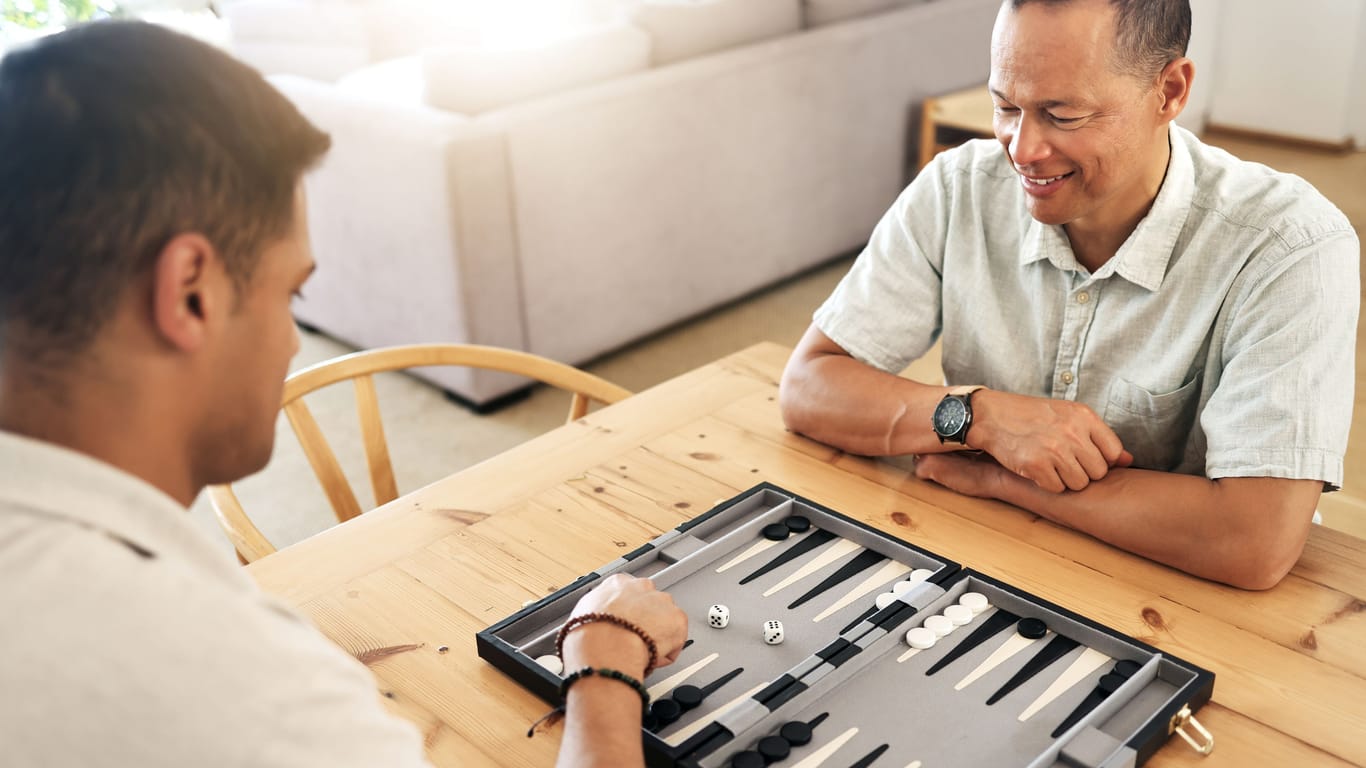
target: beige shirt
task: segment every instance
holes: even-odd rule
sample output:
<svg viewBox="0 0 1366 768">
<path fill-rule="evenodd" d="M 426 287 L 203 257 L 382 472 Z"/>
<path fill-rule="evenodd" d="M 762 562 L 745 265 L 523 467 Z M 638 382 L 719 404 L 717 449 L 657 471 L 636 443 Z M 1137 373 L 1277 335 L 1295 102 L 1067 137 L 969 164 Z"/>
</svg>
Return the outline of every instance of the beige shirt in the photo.
<svg viewBox="0 0 1366 768">
<path fill-rule="evenodd" d="M 372 677 L 364 667 L 278 601 L 263 594 L 240 567 L 194 529 L 184 507 L 146 483 L 99 461 L 53 445 L 0 432 L 0 762 L 19 767 L 127 766 L 175 768 L 229 766 L 426 766 L 422 743 L 414 727 L 384 712 Z"/>
<path fill-rule="evenodd" d="M 888 372 L 900 372 L 942 336 L 944 371 L 950 384 L 981 384 L 1004 391 L 1084 402 L 1118 433 L 1140 467 L 1217 477 L 1259 476 L 1310 479 L 1340 486 L 1353 404 L 1355 337 L 1358 314 L 1360 244 L 1346 217 L 1302 179 L 1241 161 L 1173 125 L 1170 134 L 1171 158 L 1163 184 L 1149 212 L 1113 258 L 1093 274 L 1078 264 L 1062 227 L 1041 224 L 1029 215 L 1017 175 L 997 141 L 975 141 L 939 156 L 920 174 L 883 218 L 853 268 L 814 317 L 818 328 L 858 359 Z"/>
</svg>

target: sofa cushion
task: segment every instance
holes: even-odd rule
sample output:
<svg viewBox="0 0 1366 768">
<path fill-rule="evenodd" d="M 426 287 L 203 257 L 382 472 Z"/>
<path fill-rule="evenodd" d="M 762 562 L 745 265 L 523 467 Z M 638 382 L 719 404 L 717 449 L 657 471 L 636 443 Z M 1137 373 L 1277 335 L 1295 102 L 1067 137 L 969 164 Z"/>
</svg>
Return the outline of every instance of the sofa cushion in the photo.
<svg viewBox="0 0 1366 768">
<path fill-rule="evenodd" d="M 469 0 L 372 0 L 366 4 L 367 24 L 372 56 L 377 61 L 415 54 L 424 48 L 448 45 L 467 45 L 476 43 L 480 40 L 481 18 L 479 9 Z"/>
<path fill-rule="evenodd" d="M 222 12 L 236 43 L 287 42 L 334 47 L 367 47 L 366 9 L 358 4 L 317 0 L 241 0 L 224 6 Z"/>
<path fill-rule="evenodd" d="M 430 47 L 486 44 L 509 40 L 543 40 L 561 36 L 572 30 L 606 23 L 618 19 L 615 6 L 618 0 L 363 0 L 367 3 L 368 21 L 374 58 L 378 60 L 413 54 Z"/>
<path fill-rule="evenodd" d="M 921 1 L 919 0 L 804 0 L 804 22 L 806 27 L 817 27 L 851 18 L 875 13 Z"/>
<path fill-rule="evenodd" d="M 421 107 L 425 102 L 422 67 L 419 57 L 414 55 L 386 60 L 350 72 L 335 82 L 338 91 L 370 101 Z"/>
<path fill-rule="evenodd" d="M 365 45 L 345 46 L 333 46 L 321 44 L 288 43 L 273 41 L 238 41 L 231 46 L 233 54 L 265 75 L 290 74 L 327 82 L 334 80 L 369 63 L 369 51 Z"/>
<path fill-rule="evenodd" d="M 641 0 L 631 8 L 630 16 L 633 23 L 649 32 L 653 42 L 652 63 L 660 65 L 791 33 L 800 30 L 802 22 L 801 0 Z"/>
<path fill-rule="evenodd" d="M 627 24 L 610 24 L 582 30 L 556 40 L 516 48 L 487 45 L 462 45 L 428 49 L 420 54 L 425 86 L 425 99 L 430 106 L 466 114 L 474 114 L 510 104 L 620 76 L 648 68 L 651 38 L 641 30 Z"/>
</svg>

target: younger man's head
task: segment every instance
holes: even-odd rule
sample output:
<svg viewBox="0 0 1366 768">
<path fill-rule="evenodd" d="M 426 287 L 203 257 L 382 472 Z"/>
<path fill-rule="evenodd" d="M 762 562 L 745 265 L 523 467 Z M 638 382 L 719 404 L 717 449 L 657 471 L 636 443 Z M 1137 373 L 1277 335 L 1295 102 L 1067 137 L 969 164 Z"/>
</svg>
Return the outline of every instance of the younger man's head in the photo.
<svg viewBox="0 0 1366 768">
<path fill-rule="evenodd" d="M 312 268 L 299 180 L 327 151 L 330 141 L 252 69 L 209 45 L 145 23 L 109 22 L 77 27 L 0 58 L 0 420 L 7 429 L 25 420 L 15 407 L 41 394 L 51 402 L 112 408 L 100 398 L 127 398 L 127 408 L 141 409 L 151 432 L 173 431 L 184 444 L 186 470 L 194 484 L 228 481 L 261 467 L 269 456 L 282 379 L 298 342 L 288 304 Z"/>
</svg>

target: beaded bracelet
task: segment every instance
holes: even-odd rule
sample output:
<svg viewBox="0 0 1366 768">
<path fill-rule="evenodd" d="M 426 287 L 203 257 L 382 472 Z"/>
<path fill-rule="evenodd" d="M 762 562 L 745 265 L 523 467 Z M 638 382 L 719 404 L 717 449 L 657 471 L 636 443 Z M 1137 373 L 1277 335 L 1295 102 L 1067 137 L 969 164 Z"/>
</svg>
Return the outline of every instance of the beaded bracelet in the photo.
<svg viewBox="0 0 1366 768">
<path fill-rule="evenodd" d="M 545 723 L 553 726 L 564 715 L 569 688 L 580 679 L 592 676 L 598 676 L 617 680 L 633 688 L 642 700 L 642 719 L 648 711 L 649 697 L 648 691 L 639 680 L 617 670 L 605 668 L 584 667 L 564 677 L 559 686 L 559 694 L 562 702 L 531 725 L 526 734 L 528 738 L 533 737 L 538 726 Z"/>
<path fill-rule="evenodd" d="M 563 646 L 566 636 L 572 631 L 589 623 L 600 622 L 610 623 L 632 632 L 639 636 L 647 647 L 649 659 L 645 669 L 646 676 L 655 668 L 658 660 L 656 643 L 642 628 L 631 622 L 612 614 L 595 612 L 583 614 L 572 618 L 562 626 L 556 638 L 555 647 L 556 656 L 563 658 Z"/>
<path fill-rule="evenodd" d="M 586 666 L 566 676 L 560 684 L 560 691 L 561 698 L 566 698 L 570 687 L 579 680 L 588 677 L 597 676 L 617 680 L 633 688 L 640 697 L 642 702 L 642 713 L 647 711 L 649 703 L 649 694 L 643 684 L 635 678 L 617 670 L 608 668 L 595 668 Z"/>
</svg>

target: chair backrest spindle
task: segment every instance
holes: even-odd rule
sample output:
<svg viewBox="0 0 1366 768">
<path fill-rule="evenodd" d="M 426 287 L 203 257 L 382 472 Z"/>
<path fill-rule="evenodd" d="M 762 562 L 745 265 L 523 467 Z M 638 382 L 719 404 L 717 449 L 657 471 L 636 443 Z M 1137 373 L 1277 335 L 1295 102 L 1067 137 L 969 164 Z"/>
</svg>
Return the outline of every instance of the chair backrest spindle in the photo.
<svg viewBox="0 0 1366 768">
<path fill-rule="evenodd" d="M 579 393 L 574 393 L 571 401 L 569 413 L 567 421 L 572 422 L 586 415 L 589 404 L 589 398 Z"/>
<path fill-rule="evenodd" d="M 382 422 L 373 375 L 361 375 L 354 379 L 356 402 L 372 489 L 376 505 L 383 505 L 397 498 L 398 494 L 394 473 Z"/>
<path fill-rule="evenodd" d="M 359 503 L 346 478 L 336 457 L 311 412 L 301 398 L 285 404 L 283 408 L 310 464 L 321 483 L 339 521 L 346 521 L 359 515 L 361 511 Z"/>
</svg>

